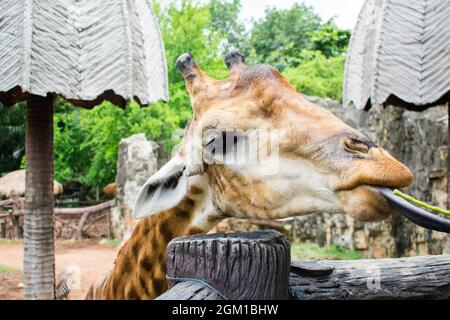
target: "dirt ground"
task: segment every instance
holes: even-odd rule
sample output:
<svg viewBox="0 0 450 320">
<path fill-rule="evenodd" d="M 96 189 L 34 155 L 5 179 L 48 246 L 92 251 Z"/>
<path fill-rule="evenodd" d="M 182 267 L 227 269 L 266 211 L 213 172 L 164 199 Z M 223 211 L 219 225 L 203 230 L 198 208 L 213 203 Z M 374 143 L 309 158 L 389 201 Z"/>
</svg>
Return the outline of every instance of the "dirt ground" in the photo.
<svg viewBox="0 0 450 320">
<path fill-rule="evenodd" d="M 76 242 L 64 241 L 57 241 L 56 248 L 56 275 L 69 267 L 80 271 L 80 285 L 72 290 L 69 299 L 83 299 L 90 285 L 96 278 L 100 277 L 112 268 L 118 249 L 110 244 L 102 243 L 97 240 L 85 240 Z M 9 267 L 18 271 L 0 273 L 0 300 L 9 299 L 22 299 L 22 289 L 18 287 L 22 280 L 23 258 L 23 245 L 20 241 L 15 243 L 0 244 L 0 265 Z"/>
</svg>

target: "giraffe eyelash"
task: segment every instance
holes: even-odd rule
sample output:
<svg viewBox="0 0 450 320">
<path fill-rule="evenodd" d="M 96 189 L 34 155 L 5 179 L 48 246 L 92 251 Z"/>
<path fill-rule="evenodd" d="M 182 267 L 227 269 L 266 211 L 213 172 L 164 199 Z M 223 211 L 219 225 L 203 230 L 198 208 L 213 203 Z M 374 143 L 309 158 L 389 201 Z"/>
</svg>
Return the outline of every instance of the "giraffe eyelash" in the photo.
<svg viewBox="0 0 450 320">
<path fill-rule="evenodd" d="M 157 179 L 150 184 L 148 186 L 147 190 L 147 194 L 150 194 L 154 192 L 157 188 L 161 186 L 164 188 L 168 188 L 175 189 L 178 184 L 179 179 L 182 175 L 184 170 L 183 170 L 176 172 L 169 176 L 163 178 Z"/>
</svg>

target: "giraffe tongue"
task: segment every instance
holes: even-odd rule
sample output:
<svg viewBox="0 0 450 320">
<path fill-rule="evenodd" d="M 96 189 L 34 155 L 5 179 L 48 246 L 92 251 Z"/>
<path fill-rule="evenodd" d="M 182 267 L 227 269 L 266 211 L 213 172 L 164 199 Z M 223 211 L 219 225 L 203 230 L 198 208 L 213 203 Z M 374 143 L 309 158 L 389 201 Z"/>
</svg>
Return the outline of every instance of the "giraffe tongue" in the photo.
<svg viewBox="0 0 450 320">
<path fill-rule="evenodd" d="M 406 200 L 400 197 L 395 195 L 391 189 L 383 187 L 378 187 L 378 189 L 383 196 L 388 200 L 389 204 L 401 214 L 414 223 L 425 228 L 437 231 L 443 232 L 450 233 L 450 219 L 443 218 L 427 211 L 412 204 Z"/>
</svg>

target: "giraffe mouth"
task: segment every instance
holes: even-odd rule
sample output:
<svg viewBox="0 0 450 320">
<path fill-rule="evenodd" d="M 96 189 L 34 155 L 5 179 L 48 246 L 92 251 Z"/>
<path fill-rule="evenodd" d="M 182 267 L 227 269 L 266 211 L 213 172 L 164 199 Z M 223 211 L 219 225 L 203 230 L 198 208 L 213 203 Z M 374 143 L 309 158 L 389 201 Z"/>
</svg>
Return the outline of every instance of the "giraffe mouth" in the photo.
<svg viewBox="0 0 450 320">
<path fill-rule="evenodd" d="M 390 188 L 382 187 L 377 187 L 378 191 L 385 197 L 390 205 L 394 209 L 409 220 L 418 225 L 427 229 L 443 232 L 450 233 L 450 220 L 436 215 L 429 212 L 412 204 L 406 200 L 398 196 L 396 196 Z"/>
</svg>

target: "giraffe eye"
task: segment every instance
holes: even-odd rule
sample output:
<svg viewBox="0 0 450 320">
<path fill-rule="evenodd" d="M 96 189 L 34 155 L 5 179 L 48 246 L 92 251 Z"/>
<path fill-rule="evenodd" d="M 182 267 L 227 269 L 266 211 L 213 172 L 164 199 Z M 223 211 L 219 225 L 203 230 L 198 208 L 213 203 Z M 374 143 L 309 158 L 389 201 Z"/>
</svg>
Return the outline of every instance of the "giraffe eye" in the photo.
<svg viewBox="0 0 450 320">
<path fill-rule="evenodd" d="M 241 141 L 244 136 L 237 133 L 236 130 L 227 130 L 223 131 L 219 130 L 215 130 L 214 134 L 209 133 L 204 140 L 203 147 L 205 153 L 217 159 L 221 159 L 224 155 L 232 152 L 236 152 L 237 145 Z"/>
</svg>

